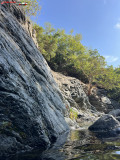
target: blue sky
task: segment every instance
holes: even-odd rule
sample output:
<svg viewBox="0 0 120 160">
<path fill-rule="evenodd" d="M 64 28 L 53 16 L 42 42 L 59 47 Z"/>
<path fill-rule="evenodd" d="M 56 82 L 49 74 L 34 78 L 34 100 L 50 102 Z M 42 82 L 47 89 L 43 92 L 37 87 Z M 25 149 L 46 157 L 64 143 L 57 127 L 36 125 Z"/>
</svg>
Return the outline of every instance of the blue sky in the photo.
<svg viewBox="0 0 120 160">
<path fill-rule="evenodd" d="M 40 4 L 42 8 L 41 12 L 36 18 L 32 18 L 33 21 L 42 26 L 44 26 L 45 21 L 46 22 L 50 22 L 56 29 L 58 28 L 65 29 L 66 33 L 68 33 L 72 29 L 74 30 L 74 34 L 79 33 L 82 35 L 82 44 L 93 49 L 97 49 L 101 55 L 103 55 L 106 59 L 108 63 L 108 65 L 112 65 L 116 68 L 120 63 L 120 0 L 40 0 Z"/>
</svg>

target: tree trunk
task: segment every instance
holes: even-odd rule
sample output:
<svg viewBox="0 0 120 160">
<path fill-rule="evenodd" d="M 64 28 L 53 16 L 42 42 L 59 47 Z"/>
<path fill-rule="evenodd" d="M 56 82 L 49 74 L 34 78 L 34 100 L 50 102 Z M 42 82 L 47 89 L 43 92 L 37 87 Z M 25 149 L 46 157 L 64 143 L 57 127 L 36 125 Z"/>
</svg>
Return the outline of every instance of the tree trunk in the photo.
<svg viewBox="0 0 120 160">
<path fill-rule="evenodd" d="M 92 89 L 93 87 L 91 83 L 89 83 L 88 88 L 88 96 L 92 95 L 91 94 Z"/>
</svg>

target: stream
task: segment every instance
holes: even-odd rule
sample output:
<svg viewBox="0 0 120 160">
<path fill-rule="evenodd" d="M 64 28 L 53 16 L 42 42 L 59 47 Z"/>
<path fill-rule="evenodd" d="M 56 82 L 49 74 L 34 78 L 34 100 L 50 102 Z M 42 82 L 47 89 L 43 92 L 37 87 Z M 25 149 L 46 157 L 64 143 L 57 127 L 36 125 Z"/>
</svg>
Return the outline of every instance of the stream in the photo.
<svg viewBox="0 0 120 160">
<path fill-rule="evenodd" d="M 107 134 L 106 135 L 104 138 L 101 135 L 93 133 L 86 129 L 81 129 L 83 130 L 72 130 L 67 137 L 66 143 L 65 143 L 60 147 L 59 147 L 56 145 L 54 146 L 50 149 L 46 151 L 42 152 L 38 150 L 39 151 L 34 151 L 26 153 L 20 154 L 19 156 L 19 154 L 8 159 L 13 160 L 119 160 L 120 158 L 120 137 L 117 137 L 109 138 Z"/>
</svg>

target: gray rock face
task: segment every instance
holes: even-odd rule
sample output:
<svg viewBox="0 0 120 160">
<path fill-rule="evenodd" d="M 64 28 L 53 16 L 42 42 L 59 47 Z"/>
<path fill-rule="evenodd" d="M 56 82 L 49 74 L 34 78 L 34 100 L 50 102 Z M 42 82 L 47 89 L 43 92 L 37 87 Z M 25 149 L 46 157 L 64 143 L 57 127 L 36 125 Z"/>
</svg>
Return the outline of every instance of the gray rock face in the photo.
<svg viewBox="0 0 120 160">
<path fill-rule="evenodd" d="M 63 96 L 65 100 L 64 101 L 66 107 L 68 112 L 66 112 L 65 116 L 68 117 L 69 117 L 71 109 L 76 112 L 78 116 L 76 120 L 79 124 L 81 123 L 88 122 L 88 121 L 93 123 L 98 117 L 102 115 L 102 113 L 97 112 L 97 111 L 94 106 L 91 105 L 89 101 L 89 99 L 84 90 L 84 86 L 86 89 L 86 85 L 79 80 L 75 78 L 63 75 L 63 74 L 52 71 L 53 76 L 60 89 Z M 68 123 L 69 125 L 71 124 L 69 123 Z"/>
<path fill-rule="evenodd" d="M 67 101 L 66 105 L 73 107 L 80 109 L 85 109 L 83 110 L 90 109 L 91 109 L 92 106 L 91 105 L 89 102 L 88 96 L 86 95 L 84 91 L 81 83 L 80 80 L 77 79 L 72 77 L 68 77 L 56 72 L 53 72 L 52 70 L 53 77 L 54 75 L 55 80 L 59 86 L 59 87 L 61 90 L 63 96 Z"/>
<path fill-rule="evenodd" d="M 22 26 L 26 24 L 26 19 L 20 8 L 13 5 L 5 4 L 0 7 L 0 58 L 0 156 L 7 153 L 15 153 L 22 150 L 28 150 L 32 148 L 37 147 L 45 149 L 51 145 L 60 135 L 68 130 L 68 126 L 64 119 L 63 113 L 65 113 L 65 107 L 62 101 L 63 99 L 58 87 L 53 78 L 51 74 L 50 69 L 47 64 L 45 60 L 36 47 L 34 42 L 26 30 Z"/>
<path fill-rule="evenodd" d="M 92 106 L 93 105 L 96 109 L 98 111 L 103 112 L 107 114 L 111 111 L 117 109 L 119 109 L 120 108 L 120 104 L 116 101 L 107 97 L 107 91 L 103 89 L 95 88 L 94 87 L 92 95 L 89 96 L 89 100 Z"/>
<path fill-rule="evenodd" d="M 115 118 L 120 116 L 120 109 L 115 109 L 117 110 L 114 110 L 110 112 L 109 111 L 109 115 L 111 115 L 115 117 Z"/>
<path fill-rule="evenodd" d="M 119 120 L 118 122 L 112 115 L 106 115 L 108 114 L 104 115 L 100 118 L 92 125 L 89 127 L 89 130 L 93 131 L 102 132 L 114 132 L 116 129 L 117 131 L 120 126 Z"/>
<path fill-rule="evenodd" d="M 64 98 L 64 103 L 66 107 L 66 112 L 65 116 L 69 119 L 68 117 L 72 118 L 71 117 L 71 112 L 73 116 L 74 115 L 77 114 L 77 118 L 73 118 L 78 124 L 79 125 L 83 127 L 91 124 L 88 123 L 92 123 L 96 121 L 96 120 L 103 114 L 99 112 L 98 113 L 94 106 L 91 105 L 89 101 L 89 99 L 84 90 L 84 86 L 86 89 L 86 85 L 79 80 L 75 78 L 63 75 L 63 74 L 56 72 L 52 71 L 53 76 L 60 89 L 62 94 Z M 66 122 L 69 124 L 70 128 L 78 128 L 74 126 L 76 125 L 74 123 L 73 126 L 75 127 L 71 127 L 72 125 L 72 123 L 69 123 L 69 121 Z M 84 123 L 85 121 L 86 125 Z"/>
</svg>

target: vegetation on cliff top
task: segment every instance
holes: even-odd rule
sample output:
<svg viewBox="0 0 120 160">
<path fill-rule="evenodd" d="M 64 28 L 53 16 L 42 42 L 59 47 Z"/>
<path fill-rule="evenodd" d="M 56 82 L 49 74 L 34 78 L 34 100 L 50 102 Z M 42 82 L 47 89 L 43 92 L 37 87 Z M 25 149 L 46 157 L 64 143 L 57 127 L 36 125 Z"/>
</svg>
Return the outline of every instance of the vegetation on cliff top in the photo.
<svg viewBox="0 0 120 160">
<path fill-rule="evenodd" d="M 36 31 L 37 35 L 37 39 L 40 52 L 41 52 L 47 61 L 51 68 L 55 71 L 61 72 L 68 75 L 73 76 L 74 76 L 87 83 L 88 83 L 89 90 L 88 91 L 88 95 L 90 95 L 93 87 L 96 86 L 102 87 L 109 90 L 119 90 L 120 86 L 120 68 L 115 68 L 114 70 L 113 66 L 107 66 L 107 64 L 104 57 L 100 55 L 96 48 L 95 50 L 89 49 L 85 46 L 83 46 L 81 42 L 82 36 L 79 34 L 73 35 L 73 30 L 71 30 L 69 34 L 65 34 L 65 30 L 61 30 L 59 29 L 55 30 L 49 23 L 45 23 L 45 28 L 41 27 L 36 24 L 35 23 L 34 28 Z"/>
<path fill-rule="evenodd" d="M 82 37 L 81 34 L 79 34 L 73 35 L 73 30 L 71 30 L 69 34 L 66 34 L 64 28 L 63 30 L 57 29 L 57 30 L 52 27 L 50 23 L 45 23 L 45 28 L 41 27 L 36 24 L 34 25 L 34 29 L 36 30 L 39 49 L 47 61 L 50 67 L 55 71 L 61 72 L 67 75 L 76 77 L 77 78 L 86 83 L 88 83 L 88 95 L 90 95 L 91 91 L 94 86 L 98 86 L 107 89 L 109 92 L 109 96 L 119 101 L 120 101 L 120 69 L 119 67 L 114 69 L 113 66 L 107 66 L 107 64 L 104 57 L 100 55 L 96 48 L 95 50 L 89 49 L 81 44 Z M 27 1 L 28 5 L 24 8 L 26 14 L 30 16 L 32 15 L 36 15 L 39 10 L 41 9 L 37 0 L 29 0 Z"/>
</svg>

